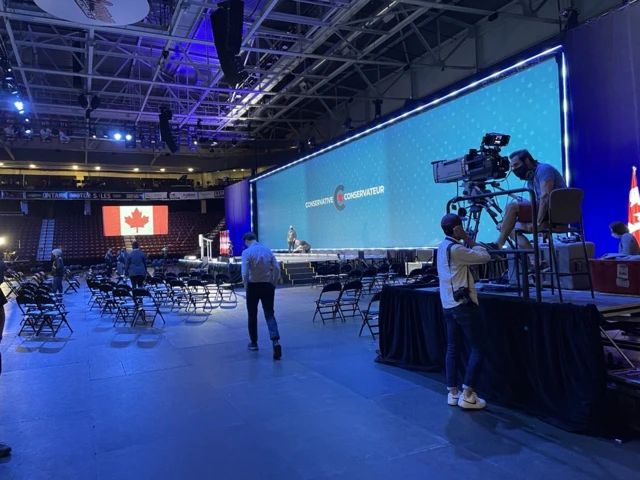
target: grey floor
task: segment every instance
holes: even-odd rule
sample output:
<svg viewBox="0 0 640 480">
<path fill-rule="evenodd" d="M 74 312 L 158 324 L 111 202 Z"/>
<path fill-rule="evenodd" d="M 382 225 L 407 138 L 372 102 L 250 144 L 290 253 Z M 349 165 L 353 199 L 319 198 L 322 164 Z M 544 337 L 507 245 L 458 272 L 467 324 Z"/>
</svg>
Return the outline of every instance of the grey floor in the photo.
<svg viewBox="0 0 640 480">
<path fill-rule="evenodd" d="M 318 294 L 307 287 L 278 289 L 276 307 L 284 349 L 283 361 L 273 362 L 264 325 L 260 329 L 262 351 L 248 353 L 243 292 L 237 305 L 219 306 L 209 315 L 170 314 L 165 329 L 113 328 L 108 318 L 86 312 L 85 292 L 66 297 L 74 333 L 63 332 L 56 340 L 16 337 L 20 318 L 13 301 L 8 307 L 9 319 L 2 348 L 4 372 L 0 380 L 0 440 L 12 444 L 14 456 L 0 461 L 0 480 L 79 479 L 139 480 L 190 479 L 332 479 L 336 480 L 441 479 L 461 478 L 478 479 L 640 479 L 640 444 L 636 441 L 622 444 L 563 432 L 532 418 L 492 406 L 481 412 L 467 412 L 447 406 L 443 385 L 435 379 L 373 363 L 377 345 L 368 336 L 358 337 L 359 320 L 312 324 L 313 300 Z"/>
</svg>

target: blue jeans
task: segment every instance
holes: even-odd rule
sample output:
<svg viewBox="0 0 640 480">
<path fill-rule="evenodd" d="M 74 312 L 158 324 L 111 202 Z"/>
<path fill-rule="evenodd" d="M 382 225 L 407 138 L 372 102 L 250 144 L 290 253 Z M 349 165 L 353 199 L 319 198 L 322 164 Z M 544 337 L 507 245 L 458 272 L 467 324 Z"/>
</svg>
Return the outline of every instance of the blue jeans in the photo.
<svg viewBox="0 0 640 480">
<path fill-rule="evenodd" d="M 59 276 L 54 276 L 52 280 L 52 287 L 55 293 L 59 293 L 62 294 L 63 292 L 63 277 Z"/>
<path fill-rule="evenodd" d="M 261 302 L 270 337 L 272 341 L 280 339 L 277 323 L 274 313 L 274 300 L 276 287 L 268 282 L 259 282 L 257 283 L 248 283 L 246 291 L 246 303 L 248 314 L 248 324 L 249 336 L 252 343 L 256 345 L 258 338 L 258 304 Z"/>
<path fill-rule="evenodd" d="M 446 374 L 447 387 L 452 388 L 457 388 L 457 362 L 462 341 L 462 334 L 466 337 L 471 346 L 471 352 L 464 379 L 464 386 L 474 388 L 484 358 L 485 336 L 484 326 L 480 317 L 480 309 L 476 304 L 472 303 L 468 305 L 462 305 L 449 309 L 444 309 L 444 315 L 446 323 L 447 333 Z"/>
</svg>

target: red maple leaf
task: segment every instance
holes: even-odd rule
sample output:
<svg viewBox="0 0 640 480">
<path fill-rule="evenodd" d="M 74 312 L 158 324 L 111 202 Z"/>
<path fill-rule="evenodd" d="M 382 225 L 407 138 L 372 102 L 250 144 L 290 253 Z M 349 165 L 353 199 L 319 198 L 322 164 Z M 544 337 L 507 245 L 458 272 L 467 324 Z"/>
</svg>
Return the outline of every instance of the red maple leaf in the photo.
<svg viewBox="0 0 640 480">
<path fill-rule="evenodd" d="M 135 228 L 137 233 L 139 233 L 139 228 L 144 228 L 149 221 L 149 217 L 143 215 L 136 207 L 135 210 L 128 216 L 124 218 L 125 223 L 127 223 L 131 228 Z"/>
</svg>

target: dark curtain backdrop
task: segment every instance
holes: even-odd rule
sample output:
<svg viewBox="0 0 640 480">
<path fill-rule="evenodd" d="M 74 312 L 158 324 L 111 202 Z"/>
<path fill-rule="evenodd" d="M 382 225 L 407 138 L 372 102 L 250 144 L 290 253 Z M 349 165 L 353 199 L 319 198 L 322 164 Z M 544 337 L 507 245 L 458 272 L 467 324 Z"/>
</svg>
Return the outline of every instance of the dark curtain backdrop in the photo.
<svg viewBox="0 0 640 480">
<path fill-rule="evenodd" d="M 486 357 L 477 387 L 480 394 L 490 402 L 521 410 L 568 431 L 595 431 L 602 427 L 607 379 L 599 328 L 601 316 L 595 306 L 528 302 L 515 298 L 480 294 L 481 320 L 485 325 L 487 336 Z M 377 361 L 407 369 L 429 371 L 444 371 L 446 348 L 446 334 L 439 292 L 399 287 L 388 287 L 383 290 L 380 307 L 380 354 Z M 459 379 L 463 377 L 470 350 L 466 340 L 458 367 Z"/>
<path fill-rule="evenodd" d="M 571 185 L 585 190 L 584 211 L 587 240 L 595 242 L 598 255 L 609 252 L 617 252 L 617 241 L 611 238 L 608 226 L 612 221 L 619 220 L 626 223 L 628 212 L 628 197 L 632 166 L 640 166 L 640 126 L 639 122 L 640 64 L 640 5 L 633 5 L 605 16 L 575 30 L 570 31 L 565 41 L 568 69 L 569 90 L 572 106 L 572 117 L 570 127 L 569 158 L 572 177 Z"/>
<path fill-rule="evenodd" d="M 229 231 L 230 237 L 235 255 L 240 255 L 245 247 L 241 239 L 245 233 L 251 230 L 250 215 L 251 217 L 250 206 L 250 193 L 249 180 L 243 180 L 243 181 L 233 184 L 225 188 L 225 212 L 226 226 Z"/>
</svg>

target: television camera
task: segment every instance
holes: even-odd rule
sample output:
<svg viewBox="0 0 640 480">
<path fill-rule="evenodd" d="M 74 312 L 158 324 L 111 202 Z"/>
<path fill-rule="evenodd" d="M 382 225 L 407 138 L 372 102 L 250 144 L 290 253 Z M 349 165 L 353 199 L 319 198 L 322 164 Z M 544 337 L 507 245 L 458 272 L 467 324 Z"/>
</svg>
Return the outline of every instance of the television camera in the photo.
<svg viewBox="0 0 640 480">
<path fill-rule="evenodd" d="M 458 182 L 485 183 L 490 180 L 500 180 L 505 178 L 509 172 L 510 166 L 508 158 L 500 155 L 501 148 L 507 146 L 510 140 L 510 135 L 494 133 L 487 133 L 484 137 L 479 150 L 471 149 L 465 156 L 451 160 L 444 160 L 433 162 L 433 176 L 436 183 L 449 183 Z"/>
<path fill-rule="evenodd" d="M 510 170 L 510 164 L 508 158 L 500 154 L 501 148 L 507 146 L 511 140 L 509 135 L 497 133 L 486 133 L 479 149 L 470 149 L 465 156 L 451 160 L 444 160 L 433 162 L 433 176 L 436 183 L 459 183 L 460 195 L 456 197 L 457 201 L 451 207 L 458 210 L 458 215 L 467 220 L 466 231 L 472 239 L 476 238 L 479 227 L 481 212 L 486 211 L 495 223 L 499 223 L 498 219 L 502 210 L 494 199 L 489 196 L 477 197 L 490 193 L 489 187 L 502 191 L 499 182 L 507 177 Z M 462 207 L 458 208 L 457 202 L 464 203 Z"/>
</svg>

